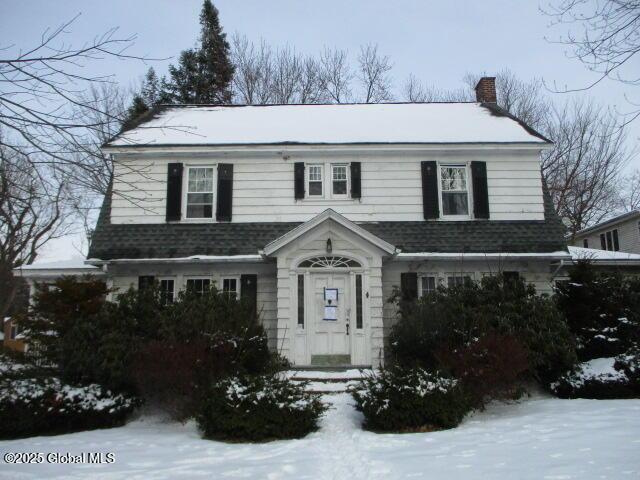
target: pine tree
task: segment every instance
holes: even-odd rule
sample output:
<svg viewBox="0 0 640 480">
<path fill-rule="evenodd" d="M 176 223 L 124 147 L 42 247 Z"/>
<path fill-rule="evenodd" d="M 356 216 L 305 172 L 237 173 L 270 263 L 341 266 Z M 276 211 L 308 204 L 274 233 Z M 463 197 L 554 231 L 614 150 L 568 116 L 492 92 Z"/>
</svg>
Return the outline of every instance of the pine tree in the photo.
<svg viewBox="0 0 640 480">
<path fill-rule="evenodd" d="M 127 125 L 143 114 L 150 110 L 150 107 L 146 103 L 144 99 L 140 94 L 137 94 L 133 97 L 132 104 L 127 111 L 127 116 L 123 125 Z"/>
<path fill-rule="evenodd" d="M 170 86 L 173 100 L 178 103 L 211 104 L 230 103 L 232 97 L 230 86 L 234 71 L 234 67 L 230 59 L 230 46 L 220 24 L 218 11 L 210 0 L 205 0 L 200 16 L 201 31 L 199 48 L 186 50 L 181 53 L 178 65 L 168 67 L 171 79 Z"/>
<path fill-rule="evenodd" d="M 156 73 L 152 66 L 150 67 L 145 76 L 141 89 L 141 96 L 148 108 L 150 108 L 158 103 L 159 103 L 160 93 L 160 86 L 158 78 Z"/>
</svg>

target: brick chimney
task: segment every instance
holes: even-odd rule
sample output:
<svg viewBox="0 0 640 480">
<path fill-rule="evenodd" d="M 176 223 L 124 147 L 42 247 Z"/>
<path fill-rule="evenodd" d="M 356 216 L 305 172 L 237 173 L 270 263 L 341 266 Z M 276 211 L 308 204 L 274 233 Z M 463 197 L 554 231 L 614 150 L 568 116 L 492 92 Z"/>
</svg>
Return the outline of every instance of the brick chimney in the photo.
<svg viewBox="0 0 640 480">
<path fill-rule="evenodd" d="M 497 103 L 496 89 L 495 84 L 495 77 L 482 77 L 478 82 L 475 88 L 477 102 L 486 103 Z"/>
</svg>

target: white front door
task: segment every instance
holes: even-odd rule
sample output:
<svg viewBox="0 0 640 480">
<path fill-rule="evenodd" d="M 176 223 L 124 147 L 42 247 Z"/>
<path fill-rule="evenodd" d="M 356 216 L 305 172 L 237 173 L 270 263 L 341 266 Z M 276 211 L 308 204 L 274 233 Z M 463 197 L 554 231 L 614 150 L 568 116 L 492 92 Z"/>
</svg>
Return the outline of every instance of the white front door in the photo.
<svg viewBox="0 0 640 480">
<path fill-rule="evenodd" d="M 351 312 L 351 301 L 349 283 L 349 274 L 339 273 L 312 273 L 313 292 L 313 308 L 311 350 L 311 355 L 350 355 L 349 326 Z M 337 296 L 337 300 L 327 300 L 326 289 L 335 289 Z"/>
</svg>

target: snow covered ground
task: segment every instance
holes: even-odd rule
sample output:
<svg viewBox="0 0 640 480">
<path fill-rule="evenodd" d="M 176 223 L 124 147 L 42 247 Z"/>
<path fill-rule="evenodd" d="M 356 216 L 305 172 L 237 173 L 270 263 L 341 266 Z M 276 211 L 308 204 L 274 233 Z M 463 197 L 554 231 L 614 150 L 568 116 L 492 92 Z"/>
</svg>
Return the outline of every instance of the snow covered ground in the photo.
<svg viewBox="0 0 640 480">
<path fill-rule="evenodd" d="M 143 417 L 122 428 L 65 435 L 0 442 L 0 456 L 7 452 L 55 452 L 77 454 L 84 452 L 115 452 L 115 463 L 110 465 L 0 465 L 0 477 L 15 479 L 27 478 L 158 479 L 229 478 L 274 479 L 376 479 L 423 478 L 432 480 L 447 479 L 640 479 L 640 400 L 565 400 L 537 397 L 515 404 L 497 404 L 469 418 L 458 428 L 441 432 L 410 434 L 376 434 L 360 429 L 361 415 L 353 409 L 351 398 L 345 394 L 326 396 L 334 405 L 323 420 L 321 430 L 304 439 L 263 444 L 228 444 L 202 440 L 193 424 L 181 425 L 165 423 L 154 417 Z"/>
</svg>

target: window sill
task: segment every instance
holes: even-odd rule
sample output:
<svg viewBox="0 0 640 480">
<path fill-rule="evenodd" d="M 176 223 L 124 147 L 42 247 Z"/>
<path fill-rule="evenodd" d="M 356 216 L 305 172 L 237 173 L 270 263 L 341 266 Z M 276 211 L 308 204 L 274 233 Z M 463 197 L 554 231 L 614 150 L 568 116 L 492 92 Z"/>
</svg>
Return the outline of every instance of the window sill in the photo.
<svg viewBox="0 0 640 480">
<path fill-rule="evenodd" d="M 309 197 L 311 198 L 297 199 L 296 202 L 321 205 L 331 204 L 342 201 L 343 202 L 349 202 L 354 203 L 360 201 L 360 199 L 356 199 L 349 197 L 325 198 L 318 197 L 320 198 Z"/>
</svg>

